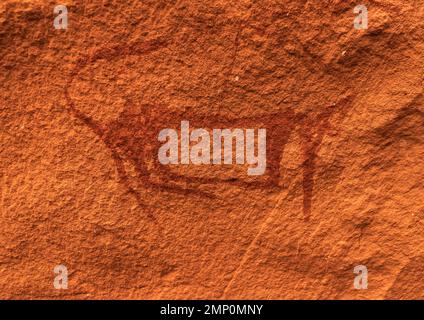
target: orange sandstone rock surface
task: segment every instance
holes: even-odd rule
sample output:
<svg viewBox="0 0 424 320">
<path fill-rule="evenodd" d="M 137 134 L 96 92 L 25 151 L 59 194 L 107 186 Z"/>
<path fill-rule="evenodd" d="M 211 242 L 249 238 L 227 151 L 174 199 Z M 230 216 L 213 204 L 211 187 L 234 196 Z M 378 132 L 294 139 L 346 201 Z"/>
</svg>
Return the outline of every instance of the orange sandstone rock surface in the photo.
<svg viewBox="0 0 424 320">
<path fill-rule="evenodd" d="M 136 1 L 118 0 L 62 1 L 68 8 L 68 29 L 56 30 L 53 25 L 55 1 L 3 0 L 0 4 L 0 151 L 0 299 L 424 299 L 423 149 L 424 6 L 418 1 L 383 0 L 361 2 L 369 9 L 369 25 L 366 31 L 353 28 L 355 1 L 232 1 L 216 0 Z M 157 158 L 159 130 L 178 127 L 185 119 L 195 128 L 267 128 L 267 169 L 263 176 L 248 176 L 244 165 L 161 165 Z M 54 288 L 54 267 L 65 264 L 69 273 L 68 290 Z M 354 267 L 362 264 L 368 268 L 368 290 L 354 289 Z"/>
</svg>

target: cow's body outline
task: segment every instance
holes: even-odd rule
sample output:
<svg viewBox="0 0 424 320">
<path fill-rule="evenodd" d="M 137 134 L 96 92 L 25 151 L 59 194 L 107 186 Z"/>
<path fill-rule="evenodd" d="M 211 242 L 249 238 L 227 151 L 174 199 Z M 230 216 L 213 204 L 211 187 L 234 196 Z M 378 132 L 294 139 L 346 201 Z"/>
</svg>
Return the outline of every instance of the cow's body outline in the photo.
<svg viewBox="0 0 424 320">
<path fill-rule="evenodd" d="M 331 127 L 329 120 L 336 110 L 334 105 L 328 107 L 314 119 L 309 119 L 304 113 L 295 113 L 292 108 L 288 108 L 286 114 L 276 113 L 265 117 L 261 116 L 237 119 L 224 119 L 218 124 L 216 120 L 212 123 L 214 128 L 222 128 L 242 127 L 240 121 L 244 122 L 245 128 L 249 128 L 265 119 L 269 121 L 268 126 L 260 127 L 267 129 L 267 166 L 266 173 L 270 178 L 267 184 L 237 182 L 237 180 L 212 180 L 208 178 L 194 178 L 183 176 L 179 177 L 195 185 L 211 183 L 228 183 L 247 188 L 261 189 L 265 187 L 277 188 L 280 177 L 280 163 L 283 156 L 285 146 L 293 132 L 297 132 L 301 137 L 303 158 L 302 162 L 303 176 L 303 207 L 304 219 L 308 221 L 311 213 L 316 155 L 325 134 Z M 130 103 L 117 119 L 110 123 L 111 127 L 103 126 L 77 108 L 69 93 L 69 89 L 81 69 L 90 64 L 103 59 L 111 60 L 128 56 L 144 55 L 166 47 L 168 42 L 160 38 L 148 41 L 140 41 L 127 45 L 118 45 L 107 48 L 101 48 L 93 54 L 80 59 L 73 70 L 65 88 L 65 96 L 69 111 L 77 118 L 87 125 L 103 142 L 110 150 L 116 166 L 119 177 L 130 193 L 134 195 L 141 206 L 146 206 L 138 190 L 130 185 L 124 163 L 125 159 L 120 155 L 116 147 L 118 143 L 111 132 L 119 126 L 119 121 L 123 119 L 128 120 L 127 116 L 144 108 L 144 116 L 152 117 L 147 110 L 157 110 L 158 106 L 145 105 L 135 106 Z M 143 166 L 142 161 L 136 161 L 129 159 L 135 167 L 142 181 L 147 183 L 147 187 L 176 193 L 212 197 L 212 194 L 193 188 L 182 188 L 174 184 L 157 184 L 145 178 L 148 173 Z M 170 117 L 168 123 L 162 123 L 161 129 L 172 127 L 173 120 L 177 119 L 174 124 L 186 119 L 196 127 L 211 127 L 209 123 L 201 123 L 192 117 L 185 118 L 183 113 L 178 117 Z M 169 171 L 165 171 L 157 161 L 156 169 L 170 177 L 176 179 L 179 178 Z M 277 126 L 282 124 L 287 127 L 271 133 L 269 126 Z M 151 130 L 151 141 L 157 142 L 157 135 L 159 131 Z M 351 104 L 352 97 L 351 95 L 343 99 L 340 103 Z M 316 129 L 316 138 L 312 139 L 312 129 Z M 279 131 L 285 133 L 282 138 L 278 136 Z M 149 217 L 154 219 L 152 214 L 148 213 Z"/>
</svg>

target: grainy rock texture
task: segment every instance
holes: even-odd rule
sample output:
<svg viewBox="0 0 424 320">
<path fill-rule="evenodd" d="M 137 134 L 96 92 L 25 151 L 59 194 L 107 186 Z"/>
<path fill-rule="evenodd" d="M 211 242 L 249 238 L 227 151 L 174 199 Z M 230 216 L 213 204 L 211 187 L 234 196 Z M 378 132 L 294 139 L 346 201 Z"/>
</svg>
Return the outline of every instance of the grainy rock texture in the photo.
<svg viewBox="0 0 424 320">
<path fill-rule="evenodd" d="M 200 0 L 95 0 L 79 1 L 63 0 L 69 11 L 68 30 L 57 30 L 53 27 L 55 0 L 2 0 L 0 4 L 0 187 L 0 298 L 133 299 L 238 298 L 251 299 L 424 299 L 423 149 L 424 2 L 409 0 L 352 1 Z M 196 128 L 267 128 L 267 172 L 261 177 L 248 176 L 244 166 L 184 165 L 162 166 L 157 159 L 157 134 L 163 128 L 177 128 L 183 119 Z M 369 11 L 369 30 L 357 30 L 353 28 L 354 6 L 365 3 Z M 54 267 L 62 263 L 69 269 L 69 289 L 60 291 L 53 287 Z M 358 264 L 368 267 L 368 290 L 354 290 L 354 268 Z"/>
</svg>

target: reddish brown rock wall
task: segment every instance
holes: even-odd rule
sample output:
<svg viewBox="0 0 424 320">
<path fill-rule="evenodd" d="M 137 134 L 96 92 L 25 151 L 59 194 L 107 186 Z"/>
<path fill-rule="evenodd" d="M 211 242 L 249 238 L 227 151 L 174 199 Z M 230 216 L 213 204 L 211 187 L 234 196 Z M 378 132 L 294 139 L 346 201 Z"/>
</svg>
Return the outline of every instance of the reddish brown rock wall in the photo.
<svg viewBox="0 0 424 320">
<path fill-rule="evenodd" d="M 423 146 L 424 6 L 418 1 L 385 0 L 364 2 L 369 11 L 369 30 L 354 30 L 353 25 L 355 1 L 199 1 L 195 0 L 161 1 L 63 1 L 69 12 L 68 30 L 55 30 L 53 25 L 55 1 L 3 1 L 0 5 L 0 140 L 1 144 L 0 181 L 0 299 L 31 298 L 229 299 L 383 299 L 423 299 Z M 183 119 L 196 128 L 267 128 L 267 174 L 254 178 L 233 166 L 163 166 L 157 162 L 158 132 L 165 128 L 177 128 Z M 57 290 L 53 285 L 55 265 L 65 264 L 69 272 L 69 289 Z M 369 271 L 368 290 L 355 290 L 353 268 L 364 264 Z"/>
</svg>

